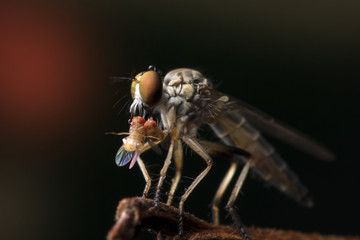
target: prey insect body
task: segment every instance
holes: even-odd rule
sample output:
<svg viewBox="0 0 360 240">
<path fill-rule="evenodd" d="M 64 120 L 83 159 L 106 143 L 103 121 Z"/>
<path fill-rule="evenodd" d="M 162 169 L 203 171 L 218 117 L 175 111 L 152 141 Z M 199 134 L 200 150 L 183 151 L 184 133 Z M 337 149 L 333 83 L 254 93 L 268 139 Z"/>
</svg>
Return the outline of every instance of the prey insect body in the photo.
<svg viewBox="0 0 360 240">
<path fill-rule="evenodd" d="M 123 166 L 127 164 L 131 161 L 129 168 L 131 169 L 134 165 L 138 159 L 140 154 L 145 151 L 149 149 L 149 146 L 153 146 L 161 141 L 164 137 L 163 131 L 159 128 L 154 120 L 150 119 L 145 122 L 145 119 L 139 116 L 137 116 L 132 118 L 129 131 L 129 136 L 123 139 L 123 145 L 119 149 L 115 157 L 115 161 L 118 166 Z M 110 134 L 123 135 L 123 133 L 112 133 Z"/>
<path fill-rule="evenodd" d="M 155 202 L 159 203 L 159 195 L 173 156 L 176 164 L 178 176 L 181 172 L 183 159 L 182 152 L 182 141 L 186 144 L 205 161 L 206 167 L 194 180 L 182 196 L 179 204 L 180 216 L 183 212 L 184 203 L 194 189 L 210 170 L 213 164 L 211 155 L 216 155 L 230 148 L 239 150 L 237 154 L 231 157 L 231 165 L 219 187 L 213 200 L 213 221 L 218 224 L 219 222 L 218 206 L 223 195 L 241 162 L 245 164 L 237 180 L 228 202 L 227 207 L 233 219 L 239 223 L 239 219 L 233 208 L 235 201 L 249 171 L 251 170 L 282 192 L 297 201 L 307 206 L 311 206 L 312 202 L 308 195 L 308 189 L 301 184 L 297 176 L 289 168 L 286 163 L 261 134 L 260 131 L 279 139 L 297 149 L 323 160 L 330 160 L 334 158 L 333 154 L 321 145 L 310 138 L 249 105 L 215 90 L 210 80 L 197 70 L 185 68 L 175 69 L 166 74 L 162 80 L 157 70 L 152 68 L 147 71 L 140 73 L 134 78 L 131 89 L 131 93 L 134 100 L 130 108 L 131 114 L 143 113 L 160 115 L 164 131 L 171 136 L 171 143 L 158 181 L 155 198 Z M 197 134 L 199 127 L 204 124 L 208 124 L 223 144 L 197 140 Z M 171 189 L 176 189 L 178 181 L 174 180 Z M 172 202 L 168 200 L 168 205 Z"/>
</svg>

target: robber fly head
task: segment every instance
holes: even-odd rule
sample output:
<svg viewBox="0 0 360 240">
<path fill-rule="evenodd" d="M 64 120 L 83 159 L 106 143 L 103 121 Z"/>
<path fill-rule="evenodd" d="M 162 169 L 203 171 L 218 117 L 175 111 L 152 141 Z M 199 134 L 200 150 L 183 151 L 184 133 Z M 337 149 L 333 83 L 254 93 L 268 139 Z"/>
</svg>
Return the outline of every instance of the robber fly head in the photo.
<svg viewBox="0 0 360 240">
<path fill-rule="evenodd" d="M 140 111 L 144 108 L 151 108 L 155 106 L 160 100 L 162 95 L 162 87 L 163 87 L 159 71 L 153 66 L 149 66 L 149 70 L 140 73 L 135 76 L 131 85 L 131 95 L 134 101 L 131 105 L 130 110 L 134 115 L 137 109 Z"/>
</svg>

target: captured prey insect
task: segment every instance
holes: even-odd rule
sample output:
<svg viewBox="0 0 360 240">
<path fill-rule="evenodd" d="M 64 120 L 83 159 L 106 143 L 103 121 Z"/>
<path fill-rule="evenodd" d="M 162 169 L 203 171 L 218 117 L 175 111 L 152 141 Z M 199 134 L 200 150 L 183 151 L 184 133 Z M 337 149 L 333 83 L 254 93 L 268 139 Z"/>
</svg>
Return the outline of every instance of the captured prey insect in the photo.
<svg viewBox="0 0 360 240">
<path fill-rule="evenodd" d="M 291 145 L 295 148 L 322 160 L 331 160 L 335 157 L 329 150 L 305 135 L 245 103 L 215 90 L 210 80 L 206 78 L 197 70 L 185 68 L 176 69 L 167 73 L 163 79 L 154 67 L 149 67 L 148 71 L 142 72 L 135 76 L 131 88 L 131 93 L 133 100 L 130 109 L 131 114 L 136 115 L 136 113 L 154 115 L 159 114 L 165 131 L 171 138 L 171 142 L 158 182 L 155 197 L 156 205 L 159 201 L 159 195 L 169 166 L 174 155 L 176 166 L 182 166 L 181 140 L 198 154 L 206 163 L 206 167 L 194 180 L 181 197 L 179 205 L 180 217 L 184 209 L 184 203 L 190 194 L 211 169 L 213 161 L 210 155 L 219 155 L 223 151 L 231 152 L 230 149 L 237 149 L 240 154 L 235 154 L 231 157 L 232 163 L 212 201 L 213 222 L 219 224 L 218 206 L 225 191 L 234 175 L 239 163 L 245 164 L 236 182 L 226 206 L 235 223 L 241 226 L 239 218 L 233 207 L 235 201 L 246 177 L 250 169 L 279 190 L 305 206 L 311 206 L 312 202 L 308 195 L 308 189 L 301 184 L 298 178 L 260 133 L 260 131 Z M 204 124 L 208 124 L 223 144 L 205 142 L 197 140 L 197 134 L 199 127 Z M 180 235 L 182 230 L 180 225 Z"/>
<path fill-rule="evenodd" d="M 147 196 L 150 186 L 151 182 L 150 177 L 140 156 L 144 152 L 153 147 L 154 150 L 158 150 L 156 145 L 164 139 L 166 135 L 158 126 L 156 122 L 150 118 L 145 122 L 144 117 L 136 116 L 131 119 L 130 129 L 129 127 L 129 133 L 118 133 L 110 132 L 107 134 L 122 135 L 128 134 L 129 136 L 123 139 L 123 145 L 119 149 L 116 154 L 115 161 L 118 166 L 124 166 L 131 161 L 129 168 L 131 169 L 135 164 L 137 162 L 139 165 L 142 172 L 147 183 L 144 191 L 143 196 Z"/>
</svg>

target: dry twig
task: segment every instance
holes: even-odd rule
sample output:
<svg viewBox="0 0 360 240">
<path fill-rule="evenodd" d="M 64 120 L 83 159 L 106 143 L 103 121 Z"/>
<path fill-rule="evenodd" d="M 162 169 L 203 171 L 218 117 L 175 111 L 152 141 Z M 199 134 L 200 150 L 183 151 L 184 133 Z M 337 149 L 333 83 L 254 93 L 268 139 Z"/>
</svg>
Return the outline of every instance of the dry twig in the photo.
<svg viewBox="0 0 360 240">
<path fill-rule="evenodd" d="M 184 213 L 183 217 L 184 225 L 184 231 L 182 237 L 178 236 L 178 230 L 179 212 L 177 208 L 160 203 L 158 207 L 154 207 L 154 201 L 146 198 L 135 197 L 124 199 L 120 202 L 116 214 L 116 218 L 117 222 L 109 232 L 107 238 L 109 240 L 132 240 L 136 239 L 142 229 L 148 229 L 158 234 L 159 239 L 162 235 L 167 239 L 202 240 L 218 239 L 239 240 L 244 239 L 240 231 L 236 228 L 231 226 L 215 225 L 199 219 L 189 213 Z M 252 240 L 360 240 L 360 237 L 323 236 L 316 233 L 304 233 L 293 231 L 288 231 L 249 227 L 246 230 Z"/>
</svg>

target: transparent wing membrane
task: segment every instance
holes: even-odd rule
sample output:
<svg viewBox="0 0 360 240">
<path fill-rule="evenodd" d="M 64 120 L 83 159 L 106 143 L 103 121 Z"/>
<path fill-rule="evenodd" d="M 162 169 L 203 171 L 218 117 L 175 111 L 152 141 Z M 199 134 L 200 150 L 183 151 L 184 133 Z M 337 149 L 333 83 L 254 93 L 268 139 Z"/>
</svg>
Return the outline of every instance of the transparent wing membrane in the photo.
<svg viewBox="0 0 360 240">
<path fill-rule="evenodd" d="M 249 124 L 244 117 L 237 116 L 237 122 L 236 122 L 229 118 L 223 116 L 215 123 L 210 125 L 218 137 L 226 144 L 232 146 L 245 150 L 251 154 L 251 159 L 253 162 L 251 169 L 261 177 L 279 190 L 295 200 L 307 206 L 311 206 L 311 201 L 307 198 L 308 190 L 298 181 L 298 177 L 289 169 L 285 161 L 277 154 L 275 150 L 258 131 Z M 305 198 L 307 202 L 303 202 Z"/>
<path fill-rule="evenodd" d="M 129 152 L 124 149 L 124 146 L 122 146 L 118 151 L 115 158 L 115 161 L 118 166 L 123 166 L 130 162 L 133 158 L 135 154 L 135 150 L 134 152 Z"/>
<path fill-rule="evenodd" d="M 227 117 L 236 121 L 240 118 L 244 117 L 255 127 L 264 133 L 277 139 L 303 152 L 321 160 L 334 160 L 335 156 L 332 152 L 316 141 L 310 137 L 287 125 L 277 120 L 252 106 L 234 98 L 230 98 L 229 108 L 225 113 Z"/>
</svg>

